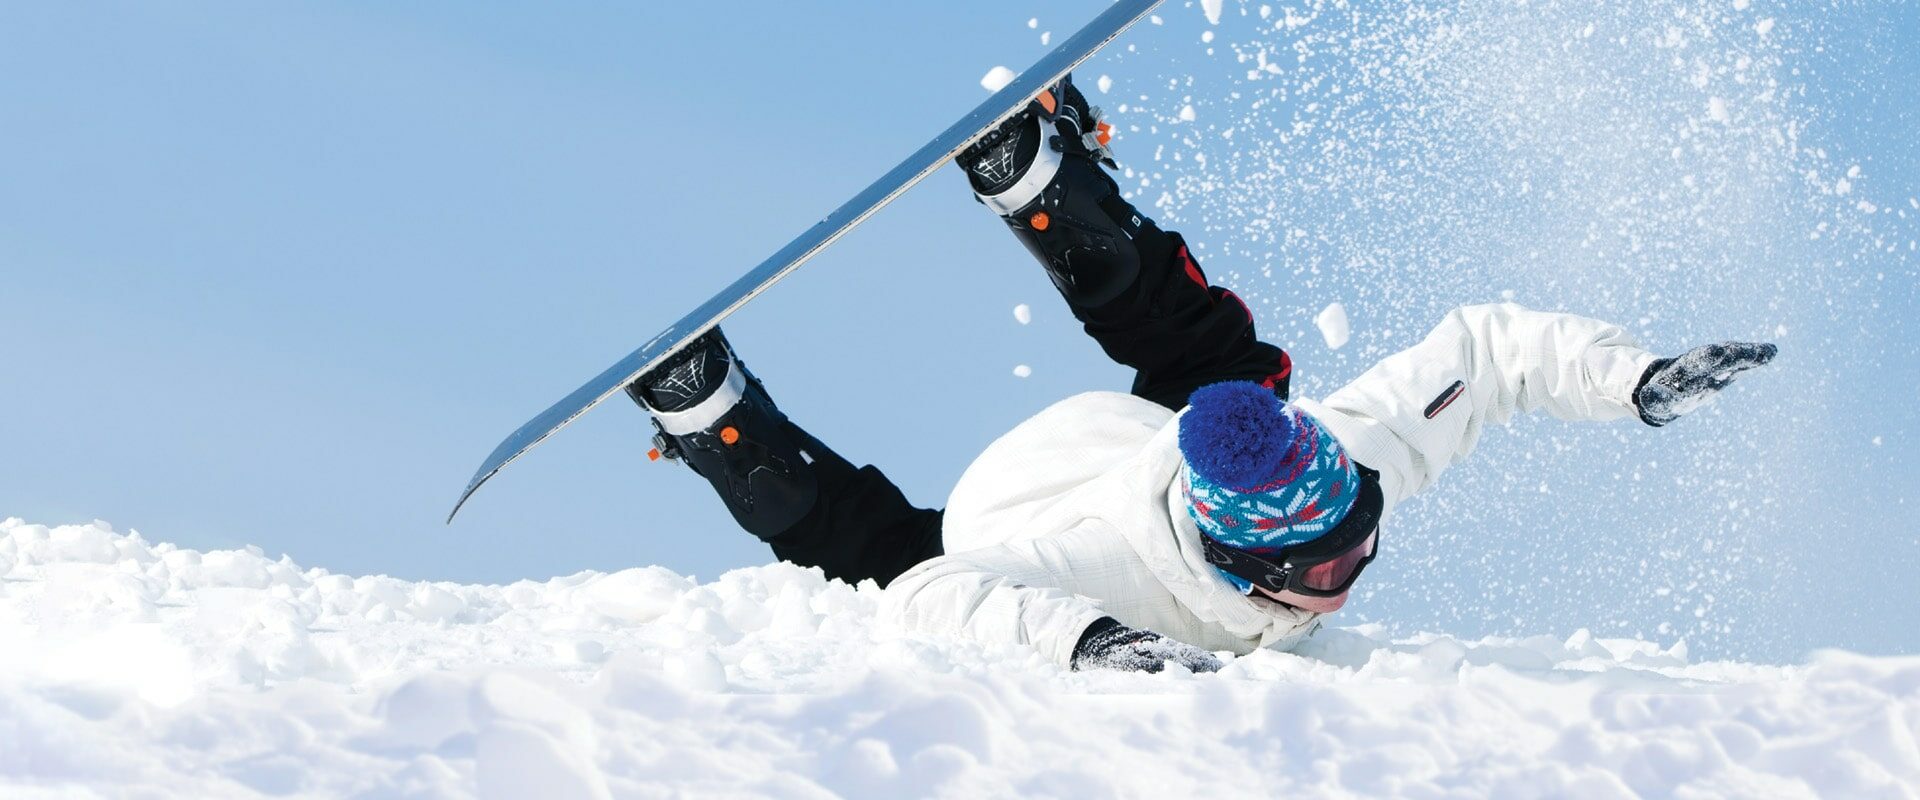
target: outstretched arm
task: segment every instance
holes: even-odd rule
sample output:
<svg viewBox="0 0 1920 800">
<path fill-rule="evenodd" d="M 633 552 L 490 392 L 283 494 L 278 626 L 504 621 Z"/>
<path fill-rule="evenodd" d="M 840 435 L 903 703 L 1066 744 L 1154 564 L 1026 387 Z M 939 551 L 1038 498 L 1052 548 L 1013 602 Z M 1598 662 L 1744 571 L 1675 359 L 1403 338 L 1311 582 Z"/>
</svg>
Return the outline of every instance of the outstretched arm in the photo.
<svg viewBox="0 0 1920 800">
<path fill-rule="evenodd" d="M 1485 425 L 1506 423 L 1516 412 L 1544 410 L 1562 419 L 1599 421 L 1640 416 L 1656 426 L 1699 405 L 1731 380 L 1734 373 L 1767 362 L 1773 346 L 1732 343 L 1699 348 L 1678 359 L 1658 360 L 1618 326 L 1574 315 L 1533 311 L 1513 304 L 1467 306 L 1451 312 L 1420 344 L 1385 359 L 1320 404 L 1356 458 L 1392 477 L 1382 483 L 1394 502 L 1428 487 L 1450 464 L 1472 451 Z"/>
<path fill-rule="evenodd" d="M 1777 353 L 1777 347 L 1769 343 L 1730 342 L 1699 346 L 1676 358 L 1658 360 L 1648 367 L 1633 397 L 1641 419 L 1649 425 L 1660 427 L 1709 403 L 1742 372 L 1769 363 Z"/>
</svg>

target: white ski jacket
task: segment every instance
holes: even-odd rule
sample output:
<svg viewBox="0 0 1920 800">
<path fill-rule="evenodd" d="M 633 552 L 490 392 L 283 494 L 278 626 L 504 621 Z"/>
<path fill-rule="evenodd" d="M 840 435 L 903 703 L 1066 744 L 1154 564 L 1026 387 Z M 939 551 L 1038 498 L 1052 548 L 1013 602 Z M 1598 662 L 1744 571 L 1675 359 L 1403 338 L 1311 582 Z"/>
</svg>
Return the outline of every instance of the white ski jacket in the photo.
<svg viewBox="0 0 1920 800">
<path fill-rule="evenodd" d="M 885 592 L 885 615 L 908 630 L 1033 646 L 1064 667 L 1087 625 L 1104 616 L 1211 650 L 1244 654 L 1261 647 L 1290 648 L 1317 627 L 1316 616 L 1236 591 L 1205 559 L 1182 497 L 1175 411 L 1129 394 L 1092 391 L 1063 400 L 1019 425 L 989 446 L 963 474 L 946 507 L 943 532 L 946 555 L 924 562 L 896 579 Z M 1354 459 L 1379 471 L 1387 520 L 1397 503 L 1432 484 L 1448 465 L 1472 451 L 1486 423 L 1504 423 L 1517 411 L 1541 409 L 1568 420 L 1608 420 L 1636 416 L 1631 394 L 1653 357 L 1616 326 L 1576 316 L 1536 312 L 1505 304 L 1457 308 L 1419 344 L 1382 361 L 1323 401 L 1294 400 L 1340 441 Z"/>
</svg>

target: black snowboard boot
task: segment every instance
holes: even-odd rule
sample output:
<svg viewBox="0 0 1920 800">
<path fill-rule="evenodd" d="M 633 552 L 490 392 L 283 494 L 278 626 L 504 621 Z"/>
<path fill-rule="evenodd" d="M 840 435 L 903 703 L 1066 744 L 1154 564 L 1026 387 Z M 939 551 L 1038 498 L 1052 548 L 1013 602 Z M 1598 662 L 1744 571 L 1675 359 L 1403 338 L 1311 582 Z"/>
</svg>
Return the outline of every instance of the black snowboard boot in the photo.
<svg viewBox="0 0 1920 800">
<path fill-rule="evenodd" d="M 1116 183 L 1099 166 L 1115 166 L 1108 143 L 1112 129 L 1066 76 L 1005 122 L 989 130 L 959 155 L 957 161 L 966 172 L 977 199 L 1002 217 L 1029 251 L 1045 265 L 1056 287 L 1075 308 L 1095 308 L 1116 298 L 1135 282 L 1142 261 L 1133 240 L 1153 224 L 1122 198 Z"/>
<path fill-rule="evenodd" d="M 813 509 L 821 489 L 808 448 L 815 442 L 779 411 L 760 382 L 741 363 L 717 326 L 625 388 L 628 395 L 652 416 L 657 431 L 649 457 L 681 461 L 710 481 L 742 528 L 764 540 L 775 540 Z"/>
</svg>

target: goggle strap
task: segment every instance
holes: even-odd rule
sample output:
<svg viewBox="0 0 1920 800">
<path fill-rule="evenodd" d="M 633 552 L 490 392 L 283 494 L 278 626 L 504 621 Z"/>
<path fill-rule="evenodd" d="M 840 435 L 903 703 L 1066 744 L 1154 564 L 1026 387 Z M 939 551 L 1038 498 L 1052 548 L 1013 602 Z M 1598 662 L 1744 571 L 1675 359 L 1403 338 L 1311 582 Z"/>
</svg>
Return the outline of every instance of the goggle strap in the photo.
<svg viewBox="0 0 1920 800">
<path fill-rule="evenodd" d="M 1291 548 L 1282 549 L 1277 561 L 1222 544 L 1202 532 L 1201 539 L 1209 563 L 1260 588 L 1275 592 L 1290 590 L 1312 595 L 1321 593 L 1301 587 L 1290 587 L 1295 567 L 1303 570 L 1337 557 L 1351 548 L 1362 545 L 1368 536 L 1376 533 L 1383 510 L 1383 495 L 1378 482 L 1378 472 L 1355 462 L 1361 477 L 1359 494 L 1346 516 L 1328 533 L 1304 545 L 1339 546 L 1328 549 L 1323 558 L 1315 558 L 1309 564 L 1290 564 L 1289 555 L 1306 555 Z M 1301 549 L 1312 551 L 1322 548 L 1308 546 Z"/>
</svg>

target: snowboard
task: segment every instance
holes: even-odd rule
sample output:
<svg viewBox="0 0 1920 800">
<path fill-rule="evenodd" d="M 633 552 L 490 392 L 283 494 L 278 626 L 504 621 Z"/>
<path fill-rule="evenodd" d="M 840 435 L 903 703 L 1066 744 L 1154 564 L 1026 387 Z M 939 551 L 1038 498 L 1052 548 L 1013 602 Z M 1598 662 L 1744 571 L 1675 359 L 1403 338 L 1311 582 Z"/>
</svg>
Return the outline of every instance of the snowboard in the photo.
<svg viewBox="0 0 1920 800">
<path fill-rule="evenodd" d="M 946 163 L 984 131 L 1021 109 L 1027 102 L 1106 45 L 1158 5 L 1162 0 L 1119 0 L 998 91 L 867 187 L 717 294 L 510 434 L 488 455 L 465 488 L 448 518 L 449 523 L 481 485 L 510 463 L 716 325 Z"/>
</svg>

